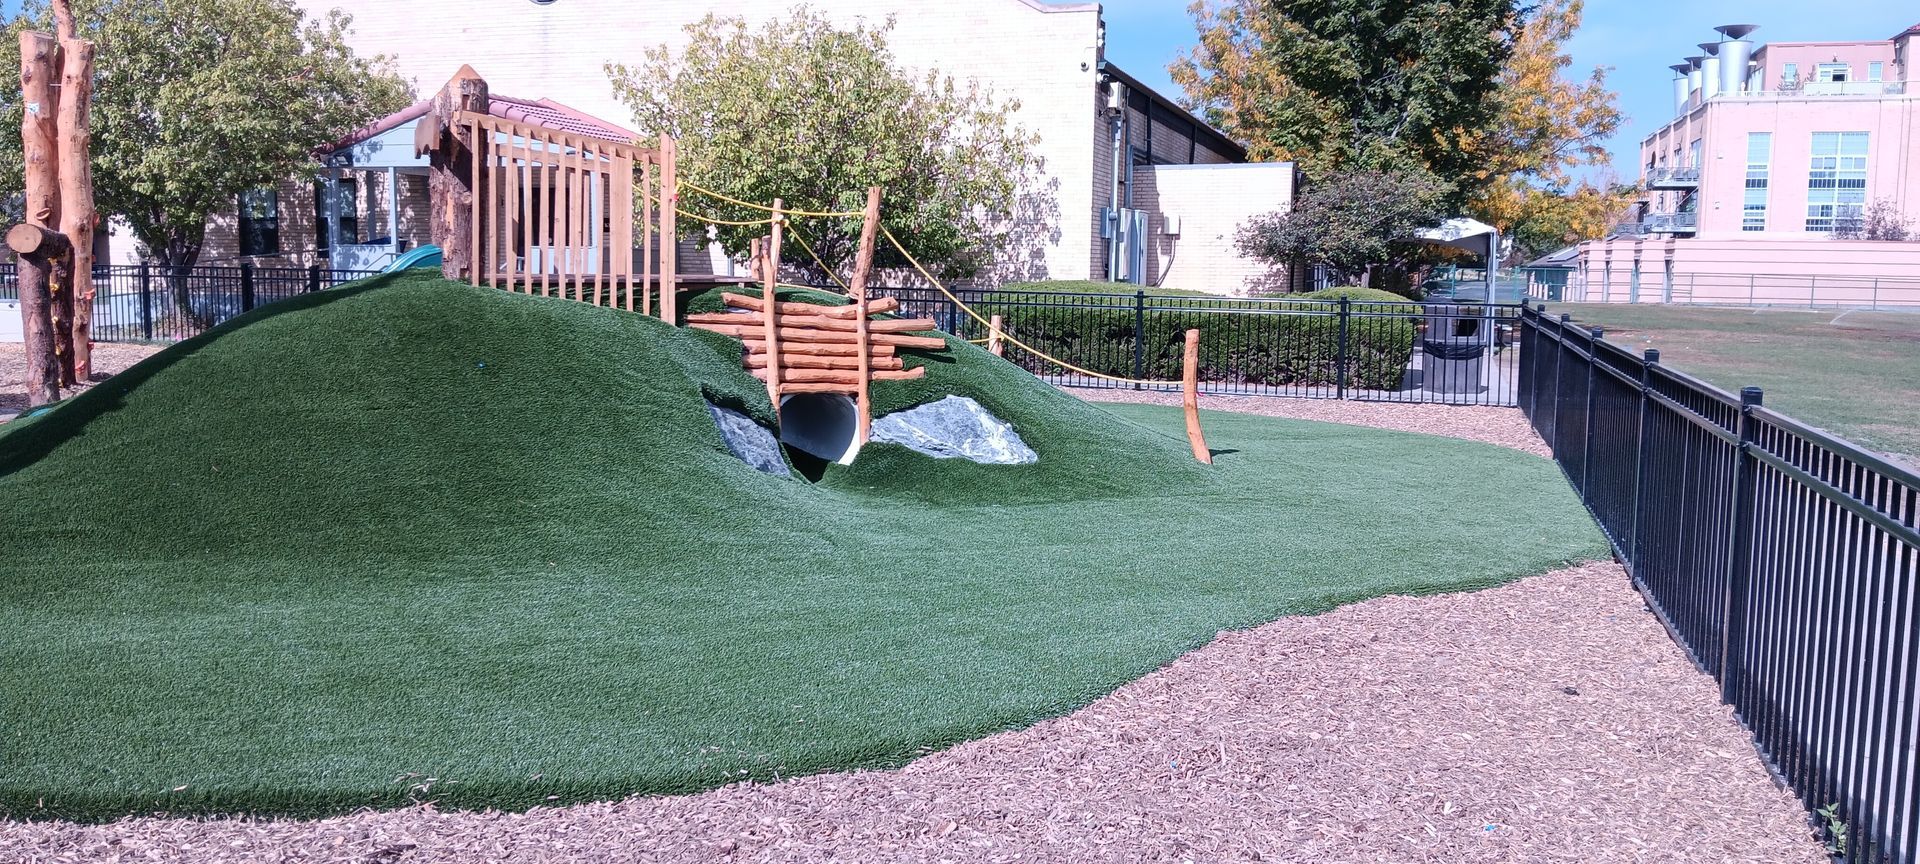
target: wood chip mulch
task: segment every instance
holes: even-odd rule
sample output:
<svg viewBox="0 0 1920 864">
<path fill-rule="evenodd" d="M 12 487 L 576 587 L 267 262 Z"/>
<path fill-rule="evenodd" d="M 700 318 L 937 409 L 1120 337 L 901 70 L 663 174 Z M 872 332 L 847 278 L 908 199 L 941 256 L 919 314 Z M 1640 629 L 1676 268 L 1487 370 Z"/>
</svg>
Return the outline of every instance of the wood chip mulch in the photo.
<svg viewBox="0 0 1920 864">
<path fill-rule="evenodd" d="M 1341 423 L 1467 439 L 1499 445 L 1550 458 L 1551 452 L 1517 408 L 1252 396 L 1200 396 L 1201 409 Z M 1122 402 L 1179 406 L 1179 392 L 1120 389 L 1062 388 L 1071 394 L 1093 402 Z"/>
<path fill-rule="evenodd" d="M 0 422 L 27 409 L 26 388 L 26 357 L 22 343 L 16 342 L 0 342 Z M 68 397 L 119 372 L 158 351 L 165 346 L 157 345 L 101 342 L 94 344 L 92 357 L 94 367 L 92 380 L 84 386 L 62 392 L 62 397 Z"/>
<path fill-rule="evenodd" d="M 134 819 L 101 826 L 30 822 L 0 827 L 0 860 L 465 862 L 470 861 L 788 861 L 1747 862 L 1825 861 L 1795 800 L 1775 787 L 1711 682 L 1687 662 L 1613 563 L 1585 565 L 1479 592 L 1420 598 L 1382 597 L 1329 612 L 1230 633 L 1071 715 L 953 747 L 895 770 L 818 775 L 767 785 L 735 785 L 700 794 L 506 813 L 443 813 L 427 807 L 308 821 Z"/>
</svg>

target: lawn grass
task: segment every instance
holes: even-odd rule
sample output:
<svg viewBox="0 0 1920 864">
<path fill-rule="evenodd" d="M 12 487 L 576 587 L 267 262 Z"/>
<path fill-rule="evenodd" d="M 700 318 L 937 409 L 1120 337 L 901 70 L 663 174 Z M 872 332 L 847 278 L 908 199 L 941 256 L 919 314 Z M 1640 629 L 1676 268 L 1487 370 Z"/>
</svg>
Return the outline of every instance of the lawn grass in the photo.
<svg viewBox="0 0 1920 864">
<path fill-rule="evenodd" d="M 933 748 L 1070 711 L 1229 629 L 1384 593 L 1472 589 L 1604 554 L 1607 548 L 1551 462 L 1504 449 L 1448 439 L 1228 414 L 1205 416 L 1217 466 L 1192 462 L 1174 409 L 1088 406 L 967 344 L 922 357 L 928 379 L 875 385 L 881 411 L 964 392 L 1012 422 L 1041 457 L 1033 466 L 984 466 L 877 445 L 815 484 L 760 475 L 729 455 L 702 407 L 703 395 L 767 417 L 765 392 L 738 368 L 738 343 L 633 314 L 464 286 L 410 273 L 276 303 L 172 348 L 45 414 L 0 427 L 0 499 L 8 503 L 0 579 L 0 815 L 100 820 L 140 812 L 316 815 L 431 798 L 448 807 L 521 808 L 900 762 Z"/>
<path fill-rule="evenodd" d="M 1637 351 L 1659 348 L 1663 362 L 1736 393 L 1743 386 L 1761 386 L 1767 405 L 1868 447 L 1920 465 L 1920 313 L 1717 308 L 1643 304 L 1548 304 L 1549 314 L 1570 313 L 1576 321 L 1605 329 L 1609 340 Z"/>
</svg>

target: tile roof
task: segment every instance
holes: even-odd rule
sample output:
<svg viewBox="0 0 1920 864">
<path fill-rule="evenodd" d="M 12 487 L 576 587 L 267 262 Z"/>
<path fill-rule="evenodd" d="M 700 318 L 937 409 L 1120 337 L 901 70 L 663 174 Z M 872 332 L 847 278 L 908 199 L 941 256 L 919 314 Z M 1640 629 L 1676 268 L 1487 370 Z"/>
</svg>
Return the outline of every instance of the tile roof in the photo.
<svg viewBox="0 0 1920 864">
<path fill-rule="evenodd" d="M 494 116 L 565 132 L 609 140 L 630 143 L 638 138 L 638 134 L 631 130 L 546 98 L 536 100 L 490 93 L 488 113 Z M 339 140 L 319 148 L 322 154 L 353 146 L 424 116 L 431 108 L 430 101 L 422 100 L 372 123 Z"/>
</svg>

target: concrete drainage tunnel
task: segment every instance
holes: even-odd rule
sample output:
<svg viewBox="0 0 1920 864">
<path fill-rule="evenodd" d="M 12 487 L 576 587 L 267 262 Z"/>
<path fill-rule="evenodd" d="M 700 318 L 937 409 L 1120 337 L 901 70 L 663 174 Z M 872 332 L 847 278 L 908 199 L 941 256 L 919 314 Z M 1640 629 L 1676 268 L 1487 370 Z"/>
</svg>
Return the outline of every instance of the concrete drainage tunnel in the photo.
<svg viewBox="0 0 1920 864">
<path fill-rule="evenodd" d="M 779 439 L 786 449 L 794 468 L 809 480 L 820 480 L 828 463 L 850 464 L 858 450 L 855 441 L 858 428 L 858 407 L 853 399 L 845 395 L 825 393 L 799 393 L 781 397 Z"/>
</svg>

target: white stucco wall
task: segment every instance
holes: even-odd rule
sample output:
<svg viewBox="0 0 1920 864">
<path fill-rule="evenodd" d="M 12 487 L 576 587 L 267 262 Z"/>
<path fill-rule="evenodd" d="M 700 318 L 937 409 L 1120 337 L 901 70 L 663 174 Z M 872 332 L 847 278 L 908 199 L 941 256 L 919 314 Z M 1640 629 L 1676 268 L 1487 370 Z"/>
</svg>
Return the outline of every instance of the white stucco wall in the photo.
<svg viewBox="0 0 1920 864">
<path fill-rule="evenodd" d="M 960 80 L 972 79 L 1020 102 L 1017 121 L 1040 135 L 1046 175 L 1035 190 L 1053 199 L 1051 205 L 1030 215 L 1046 235 L 1037 249 L 1008 262 L 1008 278 L 1087 279 L 1098 229 L 1086 198 L 1095 180 L 1087 128 L 1092 124 L 1098 71 L 1100 18 L 1097 3 L 1046 6 L 1026 0 L 971 0 L 954 4 L 913 0 L 836 0 L 815 6 L 843 24 L 897 17 L 890 44 L 899 62 L 913 69 L 935 68 Z M 615 122 L 632 123 L 630 112 L 615 99 L 604 68 L 609 61 L 639 64 L 646 48 L 665 43 L 677 48 L 687 40 L 682 28 L 711 11 L 741 16 L 754 24 L 786 14 L 793 0 L 739 0 L 726 4 L 673 0 L 559 0 L 547 6 L 521 0 L 296 0 L 315 15 L 338 6 L 354 17 L 353 47 L 362 54 L 388 54 L 424 97 L 435 91 L 463 64 L 472 65 L 497 92 L 531 98 L 548 97 Z"/>
<path fill-rule="evenodd" d="M 1135 172 L 1134 207 L 1148 211 L 1152 244 L 1149 248 L 1147 272 L 1151 283 L 1165 288 L 1241 296 L 1286 291 L 1287 271 L 1241 255 L 1234 247 L 1237 230 L 1254 216 L 1289 210 L 1293 196 L 1296 168 L 1290 163 L 1140 166 Z M 1170 233 L 1170 221 L 1178 221 L 1178 234 Z"/>
</svg>

